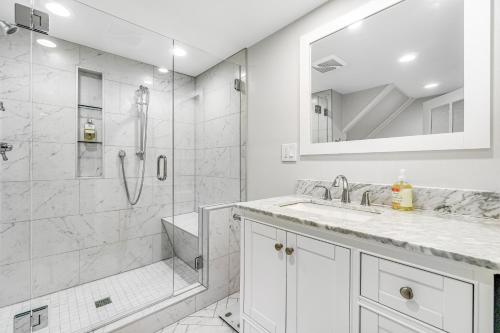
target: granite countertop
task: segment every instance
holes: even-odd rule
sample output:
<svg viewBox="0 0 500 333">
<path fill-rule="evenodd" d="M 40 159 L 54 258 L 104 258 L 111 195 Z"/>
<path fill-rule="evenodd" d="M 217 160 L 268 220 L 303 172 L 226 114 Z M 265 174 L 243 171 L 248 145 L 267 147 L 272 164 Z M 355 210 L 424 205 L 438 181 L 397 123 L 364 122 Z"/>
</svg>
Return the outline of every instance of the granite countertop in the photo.
<svg viewBox="0 0 500 333">
<path fill-rule="evenodd" d="M 341 207 L 338 201 L 333 202 L 316 199 L 310 196 L 294 195 L 240 203 L 236 205 L 240 210 L 258 213 L 317 228 L 391 245 L 412 251 L 449 259 L 491 269 L 500 269 L 500 224 L 498 220 L 473 218 L 469 217 L 439 214 L 426 211 L 398 212 L 384 206 L 372 206 L 368 209 L 377 210 L 380 214 L 362 213 L 371 215 L 365 221 L 356 221 L 289 209 L 286 205 L 303 202 L 314 202 Z M 356 205 L 349 205 L 355 209 L 364 209 Z"/>
</svg>

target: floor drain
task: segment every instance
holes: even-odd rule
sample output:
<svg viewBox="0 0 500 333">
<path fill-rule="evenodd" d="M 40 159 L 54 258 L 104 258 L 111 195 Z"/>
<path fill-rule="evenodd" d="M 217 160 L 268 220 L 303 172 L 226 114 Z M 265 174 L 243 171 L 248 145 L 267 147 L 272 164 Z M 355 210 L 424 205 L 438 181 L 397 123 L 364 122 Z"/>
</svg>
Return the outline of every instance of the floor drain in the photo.
<svg viewBox="0 0 500 333">
<path fill-rule="evenodd" d="M 111 298 L 109 297 L 105 297 L 107 298 L 101 299 L 95 302 L 96 309 L 97 308 L 110 304 L 111 302 L 112 304 Z"/>
</svg>

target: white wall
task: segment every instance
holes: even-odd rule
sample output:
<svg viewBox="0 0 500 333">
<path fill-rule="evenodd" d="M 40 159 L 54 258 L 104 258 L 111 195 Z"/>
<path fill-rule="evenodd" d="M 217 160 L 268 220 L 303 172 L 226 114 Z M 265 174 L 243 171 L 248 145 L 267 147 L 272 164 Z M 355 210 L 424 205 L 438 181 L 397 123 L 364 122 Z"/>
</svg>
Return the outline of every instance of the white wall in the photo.
<svg viewBox="0 0 500 333">
<path fill-rule="evenodd" d="M 375 136 L 375 138 L 382 138 L 403 136 L 420 135 L 424 133 L 423 125 L 424 121 L 423 116 L 423 108 L 422 103 L 431 98 L 420 98 L 417 99 L 393 120 L 391 123 Z"/>
<path fill-rule="evenodd" d="M 409 179 L 414 185 L 500 191 L 500 150 L 497 144 L 500 131 L 500 92 L 498 88 L 500 84 L 500 21 L 495 22 L 494 32 L 493 97 L 492 125 L 493 129 L 493 149 L 478 151 L 456 151 L 403 153 L 363 154 L 354 155 L 302 157 L 297 163 L 289 164 L 280 162 L 280 144 L 299 141 L 299 39 L 301 35 L 367 2 L 367 0 L 333 0 L 297 21 L 249 48 L 248 56 L 249 78 L 248 155 L 248 200 L 292 193 L 296 179 L 302 178 L 321 179 L 332 179 L 339 173 L 345 174 L 351 182 L 392 183 L 397 177 L 399 168 L 406 168 Z M 500 6 L 496 6 L 494 17 L 500 17 Z"/>
</svg>

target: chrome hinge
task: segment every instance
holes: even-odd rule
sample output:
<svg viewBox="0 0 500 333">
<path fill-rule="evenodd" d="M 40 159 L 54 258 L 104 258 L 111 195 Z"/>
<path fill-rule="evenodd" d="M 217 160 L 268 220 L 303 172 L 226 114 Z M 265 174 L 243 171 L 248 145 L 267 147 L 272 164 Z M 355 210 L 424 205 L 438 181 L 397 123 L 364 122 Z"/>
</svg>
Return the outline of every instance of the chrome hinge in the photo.
<svg viewBox="0 0 500 333">
<path fill-rule="evenodd" d="M 199 256 L 194 259 L 194 262 L 195 270 L 198 270 L 203 268 L 203 256 L 199 255 L 201 256 Z"/>
<path fill-rule="evenodd" d="M 15 3 L 15 23 L 19 26 L 41 33 L 45 34 L 49 34 L 49 15 L 46 13 L 18 3 Z"/>
<path fill-rule="evenodd" d="M 239 79 L 235 79 L 234 82 L 234 89 L 240 92 L 241 92 L 242 88 L 242 81 Z"/>
<path fill-rule="evenodd" d="M 14 318 L 14 326 L 13 333 L 25 333 L 34 332 L 42 329 L 48 327 L 48 306 L 46 305 L 41 307 L 15 315 Z"/>
</svg>

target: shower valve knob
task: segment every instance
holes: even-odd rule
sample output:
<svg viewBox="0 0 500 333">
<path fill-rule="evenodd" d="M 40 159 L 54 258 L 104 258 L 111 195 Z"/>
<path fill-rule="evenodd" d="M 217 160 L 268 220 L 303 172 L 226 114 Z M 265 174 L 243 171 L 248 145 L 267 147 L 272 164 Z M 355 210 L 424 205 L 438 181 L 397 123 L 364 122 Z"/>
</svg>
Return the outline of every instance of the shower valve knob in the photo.
<svg viewBox="0 0 500 333">
<path fill-rule="evenodd" d="M 12 151 L 13 147 L 12 145 L 4 142 L 0 142 L 0 154 L 2 157 L 3 161 L 8 161 L 8 156 L 7 158 L 6 152 L 8 152 Z"/>
</svg>

